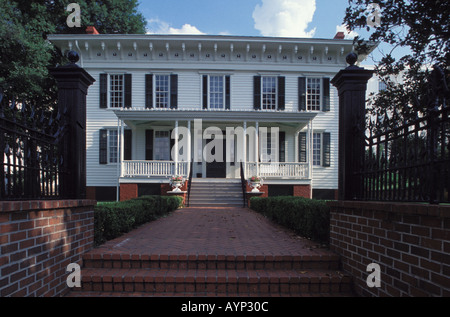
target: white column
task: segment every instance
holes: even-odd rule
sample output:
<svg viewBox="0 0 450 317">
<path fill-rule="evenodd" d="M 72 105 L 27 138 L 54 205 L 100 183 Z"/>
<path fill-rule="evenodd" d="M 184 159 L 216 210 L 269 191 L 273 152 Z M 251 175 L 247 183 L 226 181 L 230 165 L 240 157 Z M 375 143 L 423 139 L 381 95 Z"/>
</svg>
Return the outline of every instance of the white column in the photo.
<svg viewBox="0 0 450 317">
<path fill-rule="evenodd" d="M 192 159 L 191 154 L 192 141 L 191 140 L 191 121 L 188 121 L 187 124 L 188 133 L 187 138 L 187 147 L 186 151 L 187 161 L 188 166 L 187 167 L 187 171 L 188 177 L 191 171 L 191 169 L 190 171 Z"/>
<path fill-rule="evenodd" d="M 243 139 L 244 137 L 243 144 L 243 159 L 244 177 L 248 178 L 247 177 L 247 164 L 246 166 L 247 160 L 247 123 L 246 120 L 243 124 Z"/>
<path fill-rule="evenodd" d="M 123 170 L 120 153 L 120 146 L 119 148 L 121 138 L 120 133 L 121 135 L 121 125 L 122 121 L 118 118 L 117 125 L 117 142 L 118 146 L 117 157 L 117 177 L 116 196 L 116 201 L 119 201 L 120 199 L 119 193 L 120 189 L 120 177 L 124 176 L 123 175 Z"/>
<path fill-rule="evenodd" d="M 259 150 L 258 152 L 259 144 L 259 123 L 257 120 L 255 123 L 255 143 L 254 148 L 255 154 L 256 172 L 256 176 L 259 176 Z"/>
<path fill-rule="evenodd" d="M 174 146 L 175 150 L 174 154 L 175 166 L 175 175 L 178 175 L 178 160 L 179 152 L 178 141 L 179 137 L 178 130 L 178 121 L 179 120 L 175 121 L 175 139 Z"/>
</svg>

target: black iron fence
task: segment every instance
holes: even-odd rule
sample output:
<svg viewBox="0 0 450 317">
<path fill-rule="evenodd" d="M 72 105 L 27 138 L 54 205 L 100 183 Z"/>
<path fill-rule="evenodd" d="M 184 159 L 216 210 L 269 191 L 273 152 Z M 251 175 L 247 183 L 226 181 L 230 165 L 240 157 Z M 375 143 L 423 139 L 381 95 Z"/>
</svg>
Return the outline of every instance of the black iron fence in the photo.
<svg viewBox="0 0 450 317">
<path fill-rule="evenodd" d="M 0 91 L 0 147 L 1 151 L 0 158 L 0 200 L 35 199 L 64 198 L 64 193 L 61 192 L 61 182 L 62 174 L 68 173 L 63 168 L 63 157 L 60 150 L 60 143 L 65 132 L 65 125 L 60 122 L 61 114 L 50 107 L 41 105 L 32 105 L 25 101 L 6 97 Z"/>
<path fill-rule="evenodd" d="M 356 189 L 355 198 L 361 200 L 394 201 L 439 203 L 450 202 L 449 194 L 450 184 L 450 112 L 448 87 L 445 82 L 445 77 L 441 77 L 442 82 L 430 81 L 429 107 L 427 113 L 407 122 L 403 121 L 401 117 L 396 111 L 390 112 L 386 111 L 383 115 L 369 119 L 365 132 L 365 151 L 360 163 L 361 169 L 355 173 Z M 444 73 L 437 67 L 430 78 L 438 78 L 437 74 Z"/>
</svg>

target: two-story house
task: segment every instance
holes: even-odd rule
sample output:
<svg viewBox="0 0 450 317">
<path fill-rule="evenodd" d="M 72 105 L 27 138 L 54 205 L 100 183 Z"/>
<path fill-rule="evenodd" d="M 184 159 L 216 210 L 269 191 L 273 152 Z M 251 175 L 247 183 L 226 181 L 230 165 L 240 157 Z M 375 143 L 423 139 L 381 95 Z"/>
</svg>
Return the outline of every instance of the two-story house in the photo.
<svg viewBox="0 0 450 317">
<path fill-rule="evenodd" d="M 79 64 L 97 80 L 89 89 L 87 100 L 87 175 L 88 197 L 100 200 L 112 200 L 147 194 L 160 194 L 167 190 L 170 177 L 176 175 L 187 177 L 192 172 L 193 181 L 221 180 L 228 182 L 240 182 L 241 168 L 246 179 L 256 175 L 263 179 L 265 195 L 297 195 L 316 198 L 334 199 L 338 186 L 338 95 L 330 80 L 339 70 L 346 67 L 345 57 L 352 49 L 352 41 L 341 39 L 318 39 L 193 35 L 123 35 L 79 34 L 75 35 L 53 35 L 48 38 L 63 51 L 76 50 L 81 56 Z"/>
</svg>

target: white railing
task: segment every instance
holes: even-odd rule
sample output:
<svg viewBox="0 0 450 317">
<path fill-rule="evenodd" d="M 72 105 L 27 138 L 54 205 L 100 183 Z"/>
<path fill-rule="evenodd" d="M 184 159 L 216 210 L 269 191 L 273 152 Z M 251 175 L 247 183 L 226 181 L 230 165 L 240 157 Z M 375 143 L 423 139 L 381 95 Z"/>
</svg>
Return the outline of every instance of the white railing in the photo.
<svg viewBox="0 0 450 317">
<path fill-rule="evenodd" d="M 189 162 L 180 162 L 176 163 L 172 161 L 124 161 L 122 164 L 122 177 L 169 177 L 175 175 L 188 177 Z"/>
<path fill-rule="evenodd" d="M 309 179 L 309 164 L 305 163 L 295 163 L 273 162 L 264 163 L 246 162 L 246 178 L 249 178 L 253 176 L 259 176 L 263 178 L 278 178 L 301 179 Z"/>
</svg>

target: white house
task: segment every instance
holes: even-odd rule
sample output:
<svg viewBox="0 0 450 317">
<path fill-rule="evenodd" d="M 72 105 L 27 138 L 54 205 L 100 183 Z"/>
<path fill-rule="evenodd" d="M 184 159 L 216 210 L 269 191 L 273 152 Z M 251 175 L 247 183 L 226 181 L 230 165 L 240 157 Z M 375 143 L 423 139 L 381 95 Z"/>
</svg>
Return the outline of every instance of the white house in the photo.
<svg viewBox="0 0 450 317">
<path fill-rule="evenodd" d="M 52 35 L 48 39 L 63 51 L 76 50 L 81 56 L 79 64 L 97 80 L 89 89 L 87 100 L 87 175 L 88 197 L 100 200 L 113 200 L 120 196 L 122 200 L 145 194 L 164 194 L 168 187 L 169 177 L 179 175 L 187 178 L 191 172 L 194 180 L 220 179 L 230 182 L 241 180 L 241 162 L 245 179 L 258 175 L 263 178 L 265 195 L 299 195 L 308 197 L 334 199 L 338 186 L 338 95 L 330 81 L 338 71 L 346 67 L 345 57 L 352 49 L 352 41 L 341 39 L 319 39 L 192 35 Z M 226 141 L 221 142 L 221 134 Z"/>
</svg>

